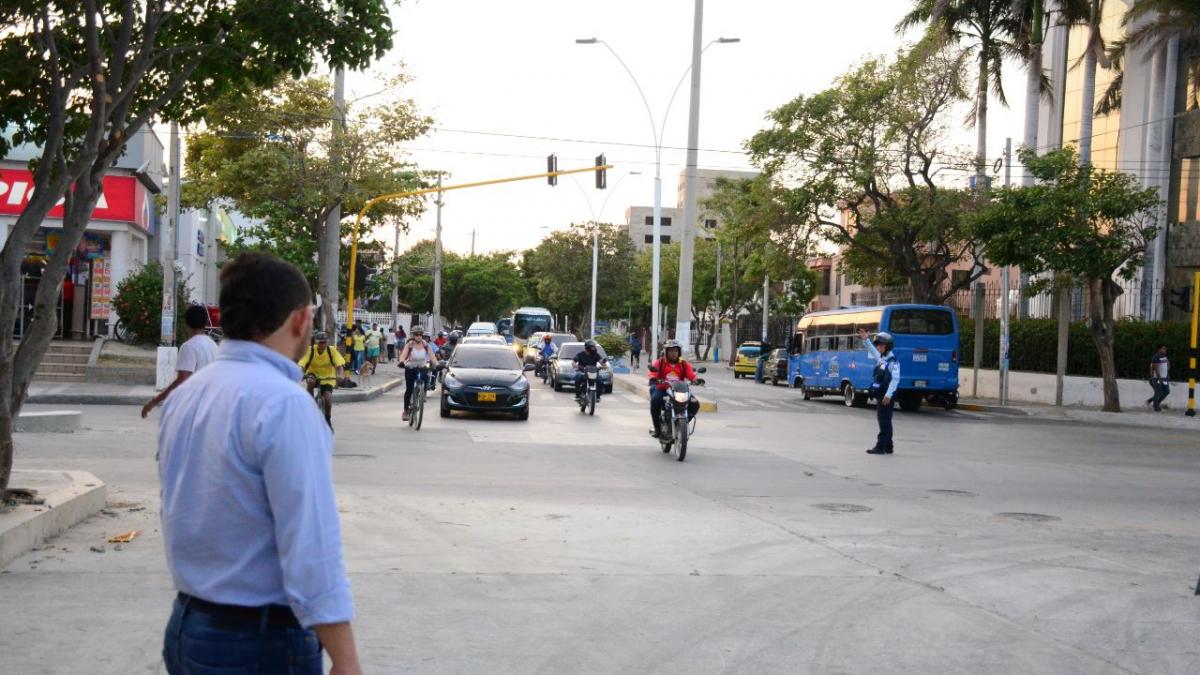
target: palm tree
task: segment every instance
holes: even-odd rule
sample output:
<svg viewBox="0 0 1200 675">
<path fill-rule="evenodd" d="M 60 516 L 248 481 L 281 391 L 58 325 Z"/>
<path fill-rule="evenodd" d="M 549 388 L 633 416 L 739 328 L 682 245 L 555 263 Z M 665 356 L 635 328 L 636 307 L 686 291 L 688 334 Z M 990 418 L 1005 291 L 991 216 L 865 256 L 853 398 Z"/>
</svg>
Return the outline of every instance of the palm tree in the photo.
<svg viewBox="0 0 1200 675">
<path fill-rule="evenodd" d="M 1127 32 L 1126 37 L 1113 43 L 1108 53 L 1113 68 L 1116 72 L 1112 81 L 1097 105 L 1097 114 L 1104 114 L 1120 108 L 1123 82 L 1123 65 L 1127 49 L 1131 46 L 1153 53 L 1167 46 L 1172 40 L 1176 41 L 1180 52 L 1192 54 L 1188 67 L 1188 76 L 1192 83 L 1192 92 L 1200 92 L 1200 3 L 1195 0 L 1135 0 L 1121 22 Z M 1200 99 L 1194 97 L 1190 103 L 1192 107 L 1200 107 Z M 1138 27 L 1130 32 L 1129 26 L 1140 23 Z"/>
<path fill-rule="evenodd" d="M 1004 58 L 1020 55 L 1013 38 L 1019 33 L 1019 19 L 1013 10 L 1013 0 L 915 0 L 914 7 L 897 25 L 897 32 L 924 25 L 930 37 L 950 43 L 970 42 L 969 50 L 974 52 L 978 65 L 977 81 L 971 117 L 977 131 L 976 158 L 976 173 L 981 183 L 987 163 L 987 138 L 988 92 L 994 93 L 1001 104 L 1008 106 L 1001 78 Z"/>
</svg>

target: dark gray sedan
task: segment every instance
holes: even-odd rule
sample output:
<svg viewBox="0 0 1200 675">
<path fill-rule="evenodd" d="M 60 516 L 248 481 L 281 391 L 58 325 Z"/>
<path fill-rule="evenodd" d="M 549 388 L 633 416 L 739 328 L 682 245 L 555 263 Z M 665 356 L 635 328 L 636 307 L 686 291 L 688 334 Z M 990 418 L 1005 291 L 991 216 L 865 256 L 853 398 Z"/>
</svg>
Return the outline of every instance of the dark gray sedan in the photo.
<svg viewBox="0 0 1200 675">
<path fill-rule="evenodd" d="M 460 344 L 452 354 L 443 380 L 440 410 L 441 418 L 449 417 L 454 410 L 477 412 L 501 412 L 515 414 L 518 419 L 527 420 L 529 415 L 529 383 L 522 371 L 534 369 L 532 365 L 523 365 L 512 349 L 505 345 L 481 344 Z"/>
</svg>

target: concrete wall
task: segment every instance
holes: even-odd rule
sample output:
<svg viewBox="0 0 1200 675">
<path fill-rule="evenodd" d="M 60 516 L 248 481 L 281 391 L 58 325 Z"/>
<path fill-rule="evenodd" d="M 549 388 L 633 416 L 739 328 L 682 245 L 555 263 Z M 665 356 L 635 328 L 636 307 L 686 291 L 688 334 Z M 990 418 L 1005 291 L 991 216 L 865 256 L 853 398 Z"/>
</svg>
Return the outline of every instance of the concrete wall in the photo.
<svg viewBox="0 0 1200 675">
<path fill-rule="evenodd" d="M 1049 374 L 1012 371 L 1009 380 L 1009 401 L 1015 403 L 1032 403 L 1053 405 L 1055 401 L 1055 374 Z M 1067 375 L 1064 382 L 1064 405 L 1098 407 L 1103 405 L 1102 379 Z M 1123 408 L 1130 409 L 1141 406 L 1152 393 L 1148 381 L 1118 379 L 1120 401 Z M 984 398 L 999 398 L 999 376 L 997 370 L 981 369 L 979 373 L 979 383 L 978 396 Z M 1179 410 L 1186 408 L 1187 394 L 1187 383 L 1175 381 L 1171 386 L 1171 392 L 1165 402 L 1170 407 Z M 964 367 L 959 372 L 960 385 L 959 390 L 960 396 L 966 398 L 972 395 L 974 377 L 973 369 Z"/>
</svg>

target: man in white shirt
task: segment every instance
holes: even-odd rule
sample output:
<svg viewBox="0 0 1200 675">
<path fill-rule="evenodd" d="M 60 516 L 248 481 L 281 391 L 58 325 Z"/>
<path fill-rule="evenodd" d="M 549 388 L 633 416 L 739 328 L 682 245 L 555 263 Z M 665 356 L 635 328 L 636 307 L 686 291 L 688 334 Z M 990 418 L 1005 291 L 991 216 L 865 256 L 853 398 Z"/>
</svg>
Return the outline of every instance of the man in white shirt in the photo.
<svg viewBox="0 0 1200 675">
<path fill-rule="evenodd" d="M 152 409 L 159 405 L 180 385 L 196 372 L 216 359 L 218 349 L 217 345 L 207 334 L 208 313 L 205 307 L 198 305 L 192 305 L 185 311 L 184 321 L 189 331 L 190 337 L 180 348 L 177 359 L 175 380 L 166 388 L 147 403 L 141 411 L 142 418 L 146 418 Z"/>
</svg>

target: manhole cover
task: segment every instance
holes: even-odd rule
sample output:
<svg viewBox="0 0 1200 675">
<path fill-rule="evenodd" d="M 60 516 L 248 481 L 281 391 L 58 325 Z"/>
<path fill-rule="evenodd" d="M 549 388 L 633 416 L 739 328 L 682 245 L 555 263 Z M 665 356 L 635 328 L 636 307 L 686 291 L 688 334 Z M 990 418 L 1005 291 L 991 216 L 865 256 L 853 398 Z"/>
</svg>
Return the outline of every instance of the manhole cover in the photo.
<svg viewBox="0 0 1200 675">
<path fill-rule="evenodd" d="M 377 455 L 369 454 L 337 453 L 332 456 L 335 458 L 364 459 L 375 459 Z"/>
<path fill-rule="evenodd" d="M 1012 512 L 1005 512 L 994 514 L 1000 517 L 1007 518 L 1023 522 L 1049 522 L 1062 520 L 1061 518 L 1050 515 L 1034 513 Z"/>
<path fill-rule="evenodd" d="M 949 489 L 932 489 L 927 491 L 932 494 L 948 496 L 967 497 L 972 497 L 977 496 L 973 493 L 968 491 Z"/>
<path fill-rule="evenodd" d="M 821 503 L 812 505 L 815 508 L 837 513 L 856 513 L 873 511 L 871 508 L 863 505 L 844 503 Z"/>
</svg>

